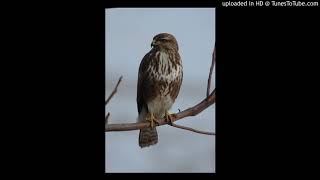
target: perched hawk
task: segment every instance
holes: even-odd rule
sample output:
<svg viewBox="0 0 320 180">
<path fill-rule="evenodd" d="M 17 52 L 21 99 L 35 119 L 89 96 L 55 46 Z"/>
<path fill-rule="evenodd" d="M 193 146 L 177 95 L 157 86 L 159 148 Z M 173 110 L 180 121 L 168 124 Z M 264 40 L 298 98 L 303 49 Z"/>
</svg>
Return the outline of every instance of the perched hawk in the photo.
<svg viewBox="0 0 320 180">
<path fill-rule="evenodd" d="M 178 50 L 178 43 L 173 35 L 166 33 L 162 33 L 155 36 L 151 44 L 152 49 L 145 55 L 140 64 L 138 76 L 137 93 L 137 104 L 139 116 L 138 117 L 138 122 L 151 121 L 151 127 L 140 130 L 139 137 L 139 145 L 141 148 L 156 144 L 158 141 L 158 137 L 154 122 L 157 119 L 165 117 L 167 121 L 171 121 L 170 115 L 168 111 L 172 106 L 179 93 L 183 77 L 183 71 L 182 62 Z"/>
</svg>

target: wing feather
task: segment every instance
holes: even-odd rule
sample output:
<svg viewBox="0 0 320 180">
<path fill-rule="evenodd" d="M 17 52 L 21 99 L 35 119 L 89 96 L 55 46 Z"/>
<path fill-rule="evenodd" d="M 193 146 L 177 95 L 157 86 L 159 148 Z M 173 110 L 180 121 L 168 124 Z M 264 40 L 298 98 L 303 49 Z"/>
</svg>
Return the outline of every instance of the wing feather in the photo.
<svg viewBox="0 0 320 180">
<path fill-rule="evenodd" d="M 143 106 L 146 106 L 146 103 L 143 97 L 144 97 L 143 93 L 143 89 L 147 76 L 146 72 L 148 65 L 149 59 L 152 52 L 151 50 L 150 52 L 145 55 L 142 60 L 139 67 L 138 77 L 137 90 L 137 100 L 136 98 L 137 103 L 138 113 L 140 114 L 142 110 Z"/>
</svg>

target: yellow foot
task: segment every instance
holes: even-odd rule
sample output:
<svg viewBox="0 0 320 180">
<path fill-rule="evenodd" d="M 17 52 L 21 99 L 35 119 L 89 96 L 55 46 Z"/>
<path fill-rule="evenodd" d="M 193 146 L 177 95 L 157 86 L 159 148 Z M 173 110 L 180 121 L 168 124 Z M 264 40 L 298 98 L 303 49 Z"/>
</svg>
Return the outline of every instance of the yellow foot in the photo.
<svg viewBox="0 0 320 180">
<path fill-rule="evenodd" d="M 147 120 L 145 121 L 150 121 L 151 127 L 152 128 L 156 127 L 155 126 L 155 122 L 157 122 L 157 121 L 154 116 L 153 113 L 150 113 L 150 117 L 145 119 Z"/>
<path fill-rule="evenodd" d="M 172 120 L 171 115 L 168 111 L 166 111 L 165 116 L 166 121 L 171 124 L 172 124 Z"/>
</svg>

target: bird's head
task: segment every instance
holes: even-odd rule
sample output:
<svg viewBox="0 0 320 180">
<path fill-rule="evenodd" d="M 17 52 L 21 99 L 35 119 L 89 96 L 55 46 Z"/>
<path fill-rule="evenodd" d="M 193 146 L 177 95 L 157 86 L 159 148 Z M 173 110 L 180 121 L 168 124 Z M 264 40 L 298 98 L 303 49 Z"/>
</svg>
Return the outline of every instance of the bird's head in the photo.
<svg viewBox="0 0 320 180">
<path fill-rule="evenodd" d="M 168 33 L 161 33 L 155 36 L 154 36 L 153 40 L 151 44 L 151 47 L 155 48 L 164 49 L 168 50 L 173 49 L 177 51 L 178 51 L 178 44 L 174 36 Z"/>
</svg>

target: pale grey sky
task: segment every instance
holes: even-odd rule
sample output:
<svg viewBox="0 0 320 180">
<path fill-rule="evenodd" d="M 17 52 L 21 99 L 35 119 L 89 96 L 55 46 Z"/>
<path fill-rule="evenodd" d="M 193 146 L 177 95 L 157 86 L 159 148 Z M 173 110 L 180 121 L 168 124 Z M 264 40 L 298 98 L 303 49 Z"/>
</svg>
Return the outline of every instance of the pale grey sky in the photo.
<svg viewBox="0 0 320 180">
<path fill-rule="evenodd" d="M 139 64 L 144 55 L 152 48 L 150 46 L 153 36 L 164 31 L 173 34 L 177 39 L 184 69 L 184 78 L 180 93 L 171 111 L 176 112 L 178 108 L 183 110 L 194 105 L 203 99 L 205 95 L 208 74 L 215 41 L 215 8 L 115 8 L 106 10 L 106 95 L 110 94 L 119 77 L 123 74 L 123 81 L 120 85 L 118 91 L 106 108 L 106 112 L 111 112 L 110 123 L 135 122 L 138 114 L 136 104 L 136 86 Z M 138 145 L 138 131 L 106 133 L 106 172 L 215 172 L 215 137 L 202 135 L 183 130 L 173 128 L 169 126 L 158 127 L 159 143 L 149 148 L 140 149 Z M 176 123 L 207 131 L 215 131 L 215 105 L 204 111 L 199 115 L 182 120 Z M 215 88 L 215 74 L 213 73 L 212 88 Z"/>
</svg>

